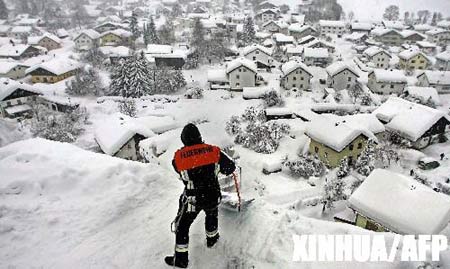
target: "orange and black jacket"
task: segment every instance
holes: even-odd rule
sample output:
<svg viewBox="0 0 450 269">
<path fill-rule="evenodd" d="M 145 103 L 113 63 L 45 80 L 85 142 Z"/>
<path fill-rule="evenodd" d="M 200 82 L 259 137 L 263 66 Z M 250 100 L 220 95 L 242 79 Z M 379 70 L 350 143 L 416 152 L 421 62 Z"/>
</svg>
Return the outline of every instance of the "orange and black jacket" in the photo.
<svg viewBox="0 0 450 269">
<path fill-rule="evenodd" d="M 220 202 L 221 196 L 220 187 L 217 176 L 219 172 L 226 175 L 232 174 L 235 170 L 235 163 L 217 147 L 209 144 L 202 143 L 183 147 L 176 152 L 172 163 L 176 172 L 179 173 L 185 186 L 185 194 L 188 199 L 188 202 L 195 206 L 197 210 L 202 209 L 215 208 Z"/>
</svg>

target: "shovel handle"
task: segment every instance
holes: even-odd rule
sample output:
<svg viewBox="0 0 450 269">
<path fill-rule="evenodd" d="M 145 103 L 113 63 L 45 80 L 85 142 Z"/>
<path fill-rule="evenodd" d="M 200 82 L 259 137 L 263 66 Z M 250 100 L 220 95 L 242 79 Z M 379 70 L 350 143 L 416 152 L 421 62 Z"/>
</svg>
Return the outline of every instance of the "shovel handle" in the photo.
<svg viewBox="0 0 450 269">
<path fill-rule="evenodd" d="M 241 199 L 239 187 L 239 183 L 238 183 L 236 174 L 237 173 L 233 172 L 233 177 L 235 185 L 238 198 L 238 210 L 240 213 L 241 205 Z"/>
</svg>

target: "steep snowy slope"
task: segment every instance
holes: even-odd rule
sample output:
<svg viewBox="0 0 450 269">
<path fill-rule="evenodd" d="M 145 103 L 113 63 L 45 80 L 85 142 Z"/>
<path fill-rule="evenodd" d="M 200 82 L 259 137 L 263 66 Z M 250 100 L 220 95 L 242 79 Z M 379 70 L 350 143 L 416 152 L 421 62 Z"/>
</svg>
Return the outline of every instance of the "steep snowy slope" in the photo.
<svg viewBox="0 0 450 269">
<path fill-rule="evenodd" d="M 0 149 L 0 268 L 167 268 L 161 259 L 173 251 L 173 236 L 168 229 L 176 211 L 177 200 L 182 185 L 177 181 L 174 173 L 153 165 L 136 163 L 85 151 L 72 145 L 38 139 L 31 139 L 12 144 Z M 292 234 L 329 233 L 333 234 L 364 233 L 369 232 L 352 226 L 303 217 L 294 210 L 259 198 L 248 211 L 240 214 L 221 211 L 220 226 L 222 239 L 214 250 L 205 247 L 202 215 L 192 226 L 190 250 L 191 268 L 283 268 L 361 268 L 359 263 L 319 264 L 301 264 L 291 262 L 293 246 Z M 411 265 L 398 263 L 388 264 L 366 264 L 363 268 L 416 268 Z"/>
</svg>

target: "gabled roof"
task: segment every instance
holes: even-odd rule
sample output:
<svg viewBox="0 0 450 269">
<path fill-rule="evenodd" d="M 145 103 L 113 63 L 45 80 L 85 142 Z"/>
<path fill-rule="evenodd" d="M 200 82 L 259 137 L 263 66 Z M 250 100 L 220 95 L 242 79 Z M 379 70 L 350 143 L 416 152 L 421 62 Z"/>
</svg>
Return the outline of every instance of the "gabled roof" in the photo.
<svg viewBox="0 0 450 269">
<path fill-rule="evenodd" d="M 281 66 L 281 69 L 283 73 L 283 77 L 285 77 L 291 73 L 292 72 L 300 68 L 301 69 L 306 72 L 311 76 L 313 76 L 311 70 L 303 63 L 299 61 L 293 60 L 292 60 L 285 63 Z"/>
<path fill-rule="evenodd" d="M 295 23 L 290 25 L 289 24 L 288 31 L 296 33 L 301 33 L 309 29 L 312 31 L 317 32 L 312 26 L 308 25 L 303 25 L 299 23 Z"/>
<path fill-rule="evenodd" d="M 430 70 L 426 71 L 417 77 L 424 75 L 426 76 L 428 81 L 430 84 L 445 85 L 450 85 L 450 71 L 428 71 Z"/>
<path fill-rule="evenodd" d="M 82 66 L 81 63 L 75 61 L 67 58 L 68 59 L 60 58 L 55 58 L 51 60 L 31 67 L 26 70 L 26 74 L 29 74 L 38 69 L 42 69 L 47 71 L 55 75 L 59 75 L 78 69 Z"/>
<path fill-rule="evenodd" d="M 403 71 L 401 70 L 390 70 L 376 69 L 369 73 L 369 77 L 373 73 L 377 82 L 383 82 L 402 83 L 407 83 L 407 79 Z"/>
<path fill-rule="evenodd" d="M 34 47 L 30 45 L 20 44 L 13 45 L 11 44 L 6 44 L 0 47 L 0 56 L 7 57 L 18 57 L 22 55 L 25 51 L 32 47 Z"/>
<path fill-rule="evenodd" d="M 123 38 L 124 37 L 131 37 L 132 35 L 133 34 L 129 31 L 120 28 L 118 29 L 107 31 L 101 34 L 102 37 L 108 35 L 108 34 L 112 34 Z"/>
<path fill-rule="evenodd" d="M 328 75 L 332 77 L 340 73 L 345 70 L 347 70 L 354 74 L 355 76 L 359 77 L 359 76 L 355 69 L 348 64 L 342 61 L 338 61 L 333 63 L 326 68 Z"/>
<path fill-rule="evenodd" d="M 450 61 L 450 51 L 448 50 L 445 51 L 440 53 L 435 56 L 436 58 L 436 59 L 444 61 Z"/>
<path fill-rule="evenodd" d="M 0 78 L 0 101 L 4 100 L 4 99 L 10 95 L 15 91 L 18 89 L 23 89 L 23 90 L 38 94 L 42 94 L 41 91 L 31 85 L 21 82 L 7 78 Z"/>
<path fill-rule="evenodd" d="M 261 51 L 269 56 L 273 55 L 272 54 L 272 50 L 263 46 L 256 44 L 254 44 L 243 48 L 242 52 L 244 56 L 245 56 L 254 51 L 257 50 Z"/>
<path fill-rule="evenodd" d="M 25 67 L 29 67 L 19 62 L 11 61 L 0 61 L 0 74 L 6 74 L 12 70 L 12 69 L 17 67 L 20 66 Z"/>
<path fill-rule="evenodd" d="M 450 220 L 450 198 L 444 194 L 436 192 L 432 189 L 418 182 L 413 178 L 397 173 L 382 169 L 375 169 L 354 192 L 349 199 L 349 206 L 362 215 L 382 225 L 391 231 L 402 234 L 412 234 L 416 235 L 425 234 L 438 234 L 447 226 Z"/>
<path fill-rule="evenodd" d="M 362 53 L 369 56 L 370 57 L 372 57 L 380 53 L 385 53 L 390 57 L 392 57 L 390 53 L 389 53 L 385 50 L 379 47 L 375 46 L 372 46 L 368 48 Z"/>
<path fill-rule="evenodd" d="M 243 57 L 241 57 L 232 61 L 227 64 L 226 72 L 227 74 L 240 67 L 243 66 L 247 68 L 256 73 L 257 73 L 257 68 L 256 64 L 252 61 Z"/>
<path fill-rule="evenodd" d="M 325 48 L 305 48 L 303 53 L 304 57 L 319 58 L 328 58 L 329 56 L 328 50 Z"/>
<path fill-rule="evenodd" d="M 420 50 L 410 49 L 409 50 L 405 50 L 398 54 L 399 58 L 404 60 L 408 60 L 419 55 L 421 55 L 426 59 L 429 61 L 428 57 L 422 52 Z"/>
<path fill-rule="evenodd" d="M 77 35 L 74 40 L 75 40 L 82 36 L 83 35 L 85 35 L 89 37 L 89 38 L 94 40 L 100 38 L 101 34 L 96 31 L 92 29 L 87 29 L 85 30 L 84 30 Z"/>
<path fill-rule="evenodd" d="M 43 35 L 39 36 L 32 36 L 28 37 L 28 43 L 32 45 L 36 45 L 42 40 L 45 38 L 47 38 L 54 41 L 55 42 L 59 44 L 62 42 L 60 38 L 53 34 L 49 33 L 44 33 Z"/>
<path fill-rule="evenodd" d="M 346 27 L 346 22 L 342 21 L 330 20 L 320 20 L 319 23 L 320 26 L 323 27 Z"/>
</svg>

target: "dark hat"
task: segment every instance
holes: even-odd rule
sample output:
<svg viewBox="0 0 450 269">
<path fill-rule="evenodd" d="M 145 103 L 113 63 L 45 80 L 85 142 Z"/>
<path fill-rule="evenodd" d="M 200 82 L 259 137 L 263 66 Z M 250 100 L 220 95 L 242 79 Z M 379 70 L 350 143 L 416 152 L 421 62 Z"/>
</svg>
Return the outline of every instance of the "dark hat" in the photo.
<svg viewBox="0 0 450 269">
<path fill-rule="evenodd" d="M 198 129 L 194 124 L 190 123 L 183 128 L 181 135 L 181 140 L 185 146 L 189 146 L 203 143 L 201 135 Z"/>
</svg>

